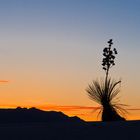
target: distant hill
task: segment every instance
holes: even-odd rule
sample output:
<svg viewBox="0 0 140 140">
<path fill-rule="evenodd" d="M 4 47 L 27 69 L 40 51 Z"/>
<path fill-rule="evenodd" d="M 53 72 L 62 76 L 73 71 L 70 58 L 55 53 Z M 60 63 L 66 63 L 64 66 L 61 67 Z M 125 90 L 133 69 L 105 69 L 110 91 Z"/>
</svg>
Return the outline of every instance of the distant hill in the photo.
<svg viewBox="0 0 140 140">
<path fill-rule="evenodd" d="M 51 111 L 43 111 L 33 107 L 34 108 L 28 108 L 30 109 L 24 108 L 19 107 L 15 109 L 0 109 L 0 123 L 25 123 L 42 122 L 61 122 L 59 121 L 68 122 L 80 122 L 84 121 L 77 117 L 70 117 L 66 115 L 61 112 Z"/>
<path fill-rule="evenodd" d="M 0 140 L 88 140 L 92 139 L 99 140 L 140 140 L 140 133 L 139 135 L 140 127 L 140 121 L 133 121 L 101 122 L 85 122 L 80 119 L 77 117 L 69 117 L 61 112 L 49 111 L 44 111 L 34 108 L 26 109 L 28 108 L 22 108 L 18 107 L 17 109 L 0 109 Z"/>
</svg>

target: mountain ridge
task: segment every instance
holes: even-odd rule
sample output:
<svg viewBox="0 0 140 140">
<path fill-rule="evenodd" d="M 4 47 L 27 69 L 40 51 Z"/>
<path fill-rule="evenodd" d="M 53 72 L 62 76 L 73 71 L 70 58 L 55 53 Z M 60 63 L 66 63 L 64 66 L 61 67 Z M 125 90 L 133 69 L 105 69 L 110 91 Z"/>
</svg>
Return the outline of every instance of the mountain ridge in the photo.
<svg viewBox="0 0 140 140">
<path fill-rule="evenodd" d="M 0 109 L 0 123 L 22 123 L 31 122 L 29 123 L 36 122 L 84 122 L 84 121 L 76 116 L 72 117 L 70 117 L 66 115 L 62 112 L 50 111 L 45 111 L 38 109 L 34 107 L 28 109 L 26 108 L 16 107 L 18 108 L 12 109 Z"/>
</svg>

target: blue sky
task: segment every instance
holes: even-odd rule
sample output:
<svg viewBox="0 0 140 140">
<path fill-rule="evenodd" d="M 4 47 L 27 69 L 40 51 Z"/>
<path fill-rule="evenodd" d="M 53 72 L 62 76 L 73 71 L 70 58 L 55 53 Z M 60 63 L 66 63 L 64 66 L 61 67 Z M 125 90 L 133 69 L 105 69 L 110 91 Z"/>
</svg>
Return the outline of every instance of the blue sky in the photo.
<svg viewBox="0 0 140 140">
<path fill-rule="evenodd" d="M 101 66 L 102 50 L 107 44 L 108 39 L 113 38 L 114 40 L 114 47 L 118 48 L 119 54 L 116 60 L 116 66 L 111 70 L 111 74 L 115 77 L 123 79 L 122 93 L 123 99 L 128 104 L 132 104 L 136 107 L 140 107 L 139 101 L 140 97 L 139 95 L 140 89 L 139 90 L 140 75 L 139 77 L 140 66 L 139 62 L 140 58 L 139 54 L 140 50 L 140 39 L 139 41 L 140 33 L 140 0 L 60 0 L 0 0 L 0 63 L 1 65 L 0 74 L 1 79 L 6 79 L 12 82 L 1 90 L 4 94 L 2 95 L 3 99 L 1 102 L 6 105 L 7 98 L 9 102 L 24 105 L 33 103 L 38 105 L 40 102 L 47 103 L 69 105 L 95 105 L 88 98 L 85 92 L 86 86 L 95 78 L 105 76 Z M 34 101 L 30 102 L 33 99 L 34 97 Z"/>
</svg>

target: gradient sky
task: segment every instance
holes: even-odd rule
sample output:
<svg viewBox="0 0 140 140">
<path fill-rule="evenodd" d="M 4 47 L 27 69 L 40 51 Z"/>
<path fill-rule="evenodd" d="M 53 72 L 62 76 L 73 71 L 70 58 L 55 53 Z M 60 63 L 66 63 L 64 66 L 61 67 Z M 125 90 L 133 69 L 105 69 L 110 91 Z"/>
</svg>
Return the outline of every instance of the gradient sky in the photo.
<svg viewBox="0 0 140 140">
<path fill-rule="evenodd" d="M 104 76 L 104 72 L 101 67 L 102 55 L 102 50 L 107 44 L 106 42 L 113 37 L 114 43 L 113 47 L 116 47 L 119 53 L 116 60 L 116 65 L 112 69 L 110 74 L 115 78 L 122 78 L 122 83 L 120 97 L 122 103 L 128 104 L 130 109 L 138 109 L 137 111 L 133 111 L 128 115 L 128 119 L 140 119 L 140 73 L 140 62 L 139 64 L 140 56 L 140 1 L 138 0 L 0 0 L 0 80 L 5 82 L 0 82 L 0 107 L 9 107 L 22 106 L 28 107 L 32 106 L 39 107 L 43 109 L 49 107 L 55 110 L 61 110 L 69 115 L 77 115 L 87 120 L 93 120 L 96 114 L 92 114 L 93 109 L 87 107 L 98 107 L 99 105 L 89 99 L 85 90 L 87 86 L 91 81 Z"/>
</svg>

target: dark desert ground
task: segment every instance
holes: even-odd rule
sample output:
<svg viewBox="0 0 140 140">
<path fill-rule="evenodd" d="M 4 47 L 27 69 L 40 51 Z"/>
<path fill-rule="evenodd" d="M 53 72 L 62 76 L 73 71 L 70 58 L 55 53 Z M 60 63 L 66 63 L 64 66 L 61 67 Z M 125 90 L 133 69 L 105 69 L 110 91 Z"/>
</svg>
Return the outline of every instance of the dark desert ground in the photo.
<svg viewBox="0 0 140 140">
<path fill-rule="evenodd" d="M 19 108 L 15 109 L 1 109 L 0 112 L 0 135 L 1 133 L 0 139 L 3 140 L 87 140 L 91 139 L 100 140 L 104 139 L 105 140 L 139 140 L 140 138 L 139 134 L 140 126 L 140 121 L 136 121 L 112 122 L 86 122 L 82 120 L 77 117 L 69 117 L 64 114 L 60 112 L 50 111 L 42 111 L 35 108 L 28 109 L 24 109 Z"/>
</svg>

